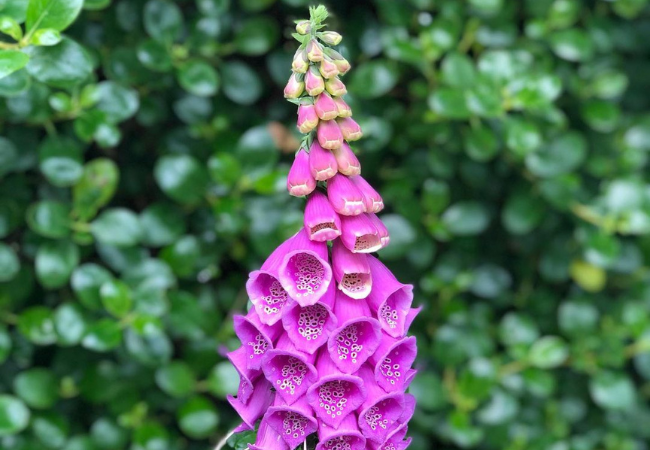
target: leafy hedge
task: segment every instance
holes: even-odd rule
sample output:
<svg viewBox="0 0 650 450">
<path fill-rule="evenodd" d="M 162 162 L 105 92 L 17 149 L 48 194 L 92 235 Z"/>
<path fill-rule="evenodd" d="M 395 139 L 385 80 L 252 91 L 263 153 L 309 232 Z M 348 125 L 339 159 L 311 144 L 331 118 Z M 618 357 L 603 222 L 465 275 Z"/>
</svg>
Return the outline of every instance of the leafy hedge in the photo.
<svg viewBox="0 0 650 450">
<path fill-rule="evenodd" d="M 306 0 L 1 0 L 0 5 L 0 117 L 0 427 L 1 449 L 119 450 L 210 449 L 237 421 L 223 398 L 236 389 L 237 376 L 221 354 L 236 345 L 229 316 L 246 308 L 244 284 L 248 271 L 301 224 L 301 200 L 287 201 L 283 183 L 297 142 L 294 107 L 281 98 L 292 58 L 291 21 L 307 16 Z M 411 387 L 420 404 L 412 425 L 413 449 L 464 448 L 511 450 L 645 450 L 650 439 L 650 312 L 648 152 L 650 148 L 650 11 L 647 0 L 358 0 L 325 2 L 333 15 L 329 23 L 346 36 L 340 50 L 354 65 L 347 81 L 350 102 L 367 136 L 357 145 L 365 175 L 384 195 L 392 244 L 380 254 L 402 280 L 415 283 L 418 302 L 427 306 L 412 328 L 418 336 L 420 373 Z M 231 446 L 243 448 L 247 435 L 230 439 Z"/>
</svg>

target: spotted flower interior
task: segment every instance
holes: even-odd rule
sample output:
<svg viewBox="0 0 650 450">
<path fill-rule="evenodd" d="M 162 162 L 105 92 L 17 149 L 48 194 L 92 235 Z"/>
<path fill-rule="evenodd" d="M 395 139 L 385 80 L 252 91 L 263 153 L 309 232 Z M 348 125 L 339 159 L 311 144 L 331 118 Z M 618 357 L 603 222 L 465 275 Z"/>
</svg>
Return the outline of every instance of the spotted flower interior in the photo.
<svg viewBox="0 0 650 450">
<path fill-rule="evenodd" d="M 297 128 L 304 136 L 288 175 L 287 186 L 290 195 L 306 198 L 303 228 L 279 246 L 256 271 L 251 272 L 246 288 L 252 306 L 246 316 L 235 316 L 234 327 L 242 346 L 228 355 L 241 377 L 238 397 L 228 397 L 243 422 L 238 431 L 258 427 L 257 439 L 252 449 L 279 450 L 294 449 L 310 439 L 316 450 L 404 449 L 408 447 L 407 425 L 415 410 L 415 396 L 405 393 L 416 372 L 413 366 L 417 351 L 414 337 L 407 337 L 408 329 L 420 309 L 413 307 L 413 287 L 401 283 L 373 253 L 389 244 L 389 232 L 378 215 L 385 206 L 382 198 L 365 177 L 353 144 L 363 135 L 344 96 L 348 93 L 341 77 L 351 69 L 349 63 L 336 49 L 342 38 L 337 32 L 323 30 L 328 11 L 320 6 L 310 8 L 310 19 L 297 22 L 295 37 L 301 43 L 292 60 L 292 73 L 284 92 L 286 98 L 298 107 Z"/>
</svg>

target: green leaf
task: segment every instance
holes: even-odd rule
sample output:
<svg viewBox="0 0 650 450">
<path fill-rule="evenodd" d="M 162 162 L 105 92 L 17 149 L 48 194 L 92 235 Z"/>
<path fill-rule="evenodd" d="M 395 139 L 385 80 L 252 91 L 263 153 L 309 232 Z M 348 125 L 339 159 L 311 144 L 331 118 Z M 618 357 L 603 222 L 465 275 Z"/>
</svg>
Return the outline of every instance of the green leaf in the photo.
<svg viewBox="0 0 650 450">
<path fill-rule="evenodd" d="M 30 40 L 31 44 L 39 46 L 53 46 L 59 43 L 62 39 L 61 35 L 58 30 L 50 29 L 38 29 L 32 36 Z"/>
<path fill-rule="evenodd" d="M 59 306 L 54 313 L 54 321 L 55 327 L 58 337 L 58 344 L 64 346 L 71 346 L 79 343 L 86 332 L 86 320 L 79 305 L 71 303 L 67 303 Z"/>
<path fill-rule="evenodd" d="M 66 187 L 74 185 L 81 177 L 83 173 L 83 165 L 82 150 L 75 140 L 60 136 L 47 138 L 39 148 L 39 168 L 49 182 L 58 187 Z"/>
<path fill-rule="evenodd" d="M 557 367 L 565 362 L 569 354 L 568 348 L 566 344 L 561 338 L 554 336 L 544 336 L 535 342 L 530 349 L 528 357 L 530 364 L 536 367 L 544 369 L 548 369 Z"/>
<path fill-rule="evenodd" d="M 18 273 L 20 269 L 20 262 L 15 252 L 11 247 L 4 243 L 0 242 L 0 282 L 6 282 L 12 280 Z"/>
<path fill-rule="evenodd" d="M 634 385 L 628 376 L 622 373 L 607 371 L 601 371 L 592 378 L 589 384 L 589 391 L 594 402 L 603 409 L 612 410 L 631 410 L 637 403 Z"/>
<path fill-rule="evenodd" d="M 22 37 L 23 33 L 22 29 L 18 23 L 14 18 L 7 16 L 0 16 L 0 32 L 5 34 L 11 37 L 18 42 Z"/>
<path fill-rule="evenodd" d="M 118 246 L 133 246 L 139 243 L 143 232 L 137 215 L 129 209 L 123 208 L 113 208 L 103 211 L 91 224 L 90 230 L 92 234 L 100 243 Z"/>
<path fill-rule="evenodd" d="M 15 393 L 30 407 L 36 409 L 47 409 L 52 407 L 56 402 L 58 398 L 58 383 L 55 375 L 49 370 L 41 368 L 34 368 L 20 373 L 15 378 L 13 384 Z"/>
<path fill-rule="evenodd" d="M 86 334 L 82 340 L 82 346 L 90 350 L 98 352 L 106 352 L 111 350 L 120 345 L 122 338 L 122 334 L 119 323 L 112 319 L 104 318 L 89 326 Z"/>
<path fill-rule="evenodd" d="M 63 38 L 59 44 L 49 47 L 28 47 L 29 53 L 31 59 L 27 65 L 27 70 L 32 77 L 41 82 L 51 86 L 65 89 L 69 89 L 79 84 L 91 75 L 93 68 L 91 58 L 82 46 L 68 38 Z"/>
<path fill-rule="evenodd" d="M 131 310 L 133 302 L 131 291 L 127 285 L 121 281 L 117 280 L 110 280 L 101 285 L 100 291 L 100 296 L 102 303 L 107 311 L 112 315 L 119 318 L 125 317 Z"/>
<path fill-rule="evenodd" d="M 151 0 L 146 3 L 144 10 L 144 27 L 148 34 L 155 40 L 168 45 L 179 38 L 183 27 L 183 17 L 180 9 L 175 3 L 165 0 Z"/>
<path fill-rule="evenodd" d="M 30 412 L 29 410 L 22 401 L 10 395 L 0 395 L 0 436 L 7 436 L 16 434 L 22 431 L 28 426 L 30 417 Z"/>
<path fill-rule="evenodd" d="M 348 90 L 352 93 L 362 98 L 376 98 L 385 95 L 391 91 L 397 83 L 399 74 L 397 66 L 392 62 L 380 60 L 376 60 L 362 64 L 355 68 L 348 85 Z"/>
<path fill-rule="evenodd" d="M 532 122 L 521 119 L 509 119 L 506 123 L 506 145 L 516 156 L 523 157 L 533 152 L 539 148 L 542 143 L 542 137 L 536 125 Z"/>
<path fill-rule="evenodd" d="M 493 158 L 499 151 L 499 144 L 493 131 L 487 127 L 483 126 L 469 128 L 464 135 L 464 140 L 465 150 L 470 158 L 478 162 L 486 162 Z"/>
<path fill-rule="evenodd" d="M 207 380 L 206 380 L 210 393 L 219 398 L 225 399 L 227 395 L 236 395 L 239 385 L 237 372 L 233 365 L 228 361 L 223 361 L 214 366 L 210 372 Z"/>
<path fill-rule="evenodd" d="M 599 316 L 599 311 L 595 306 L 586 301 L 565 301 L 560 306 L 558 313 L 558 321 L 560 328 L 565 334 L 578 336 L 583 335 L 595 330 L 598 324 Z"/>
<path fill-rule="evenodd" d="M 171 155 L 164 156 L 157 161 L 154 170 L 154 175 L 157 182 L 161 189 L 171 198 L 181 203 L 193 204 L 199 202 L 204 195 L 208 180 L 207 172 L 204 165 L 200 164 L 196 159 L 188 155 Z"/>
<path fill-rule="evenodd" d="M 98 209 L 105 205 L 112 197 L 117 187 L 119 176 L 118 168 L 113 161 L 105 158 L 98 158 L 84 165 L 83 175 L 73 189 L 73 201 L 75 213 L 82 219 L 89 219 L 95 216 Z"/>
<path fill-rule="evenodd" d="M 485 264 L 474 269 L 474 277 L 470 289 L 472 293 L 480 297 L 487 298 L 495 298 L 504 294 L 511 285 L 512 279 L 510 273 L 503 268 L 492 264 Z"/>
<path fill-rule="evenodd" d="M 238 104 L 246 105 L 250 105 L 259 99 L 263 91 L 263 87 L 260 79 L 256 72 L 243 62 L 237 61 L 227 61 L 221 67 L 221 71 L 223 79 L 223 92 L 227 98 Z"/>
<path fill-rule="evenodd" d="M 279 29 L 276 21 L 269 17 L 259 16 L 246 19 L 239 28 L 234 40 L 234 44 L 240 53 L 244 55 L 253 56 L 264 54 L 274 47 L 280 35 Z"/>
<path fill-rule="evenodd" d="M 528 345 L 536 341 L 539 336 L 539 331 L 535 322 L 530 316 L 520 313 L 511 312 L 504 316 L 499 326 L 499 335 L 501 340 L 506 346 L 523 345 Z"/>
<path fill-rule="evenodd" d="M 181 361 L 174 361 L 168 365 L 157 370 L 155 376 L 156 383 L 161 390 L 173 397 L 186 397 L 194 391 L 196 382 L 196 377 L 188 365 Z"/>
<path fill-rule="evenodd" d="M 0 50 L 0 79 L 6 77 L 27 65 L 30 59 L 28 55 L 24 53 L 19 51 L 9 50 Z"/>
<path fill-rule="evenodd" d="M 93 309 L 97 309 L 101 307 L 100 289 L 103 284 L 111 280 L 112 276 L 110 272 L 101 266 L 91 263 L 87 263 L 75 268 L 71 278 L 71 285 L 78 299 L 86 308 Z"/>
<path fill-rule="evenodd" d="M 490 217 L 489 213 L 484 205 L 480 203 L 472 201 L 464 201 L 452 205 L 442 214 L 442 222 L 452 234 L 462 236 L 475 235 L 484 231 L 490 223 Z"/>
<path fill-rule="evenodd" d="M 540 199 L 525 192 L 515 192 L 506 202 L 501 217 L 502 223 L 509 232 L 516 235 L 520 235 L 529 233 L 542 222 L 546 211 L 543 203 Z"/>
<path fill-rule="evenodd" d="M 526 165 L 531 172 L 536 175 L 544 178 L 551 177 L 570 172 L 579 166 L 587 155 L 587 145 L 585 139 L 578 132 L 570 132 L 557 137 L 541 147 L 539 151 L 529 154 L 526 158 Z"/>
<path fill-rule="evenodd" d="M 103 112 L 106 120 L 113 123 L 118 123 L 126 120 L 134 116 L 138 110 L 140 104 L 139 100 L 139 96 L 136 90 L 128 88 L 118 83 L 110 81 L 105 81 L 96 85 L 96 89 L 97 101 L 95 106 L 98 110 Z"/>
<path fill-rule="evenodd" d="M 470 114 L 467 104 L 466 96 L 464 91 L 460 89 L 444 88 L 440 88 L 433 92 L 428 99 L 428 105 L 433 111 L 443 117 L 454 119 L 464 119 L 469 118 Z"/>
<path fill-rule="evenodd" d="M 18 70 L 3 78 L 0 78 L 0 96 L 5 97 L 15 97 L 25 93 L 31 84 L 31 80 L 26 70 Z"/>
<path fill-rule="evenodd" d="M 37 251 L 35 263 L 36 273 L 38 280 L 45 288 L 50 289 L 60 288 L 67 283 L 74 268 L 78 265 L 80 257 L 78 247 L 71 242 L 65 241 L 56 241 L 42 244 Z"/>
<path fill-rule="evenodd" d="M 31 421 L 31 428 L 38 440 L 44 445 L 51 448 L 61 448 L 66 442 L 69 430 L 69 425 L 62 415 L 51 412 L 46 412 L 34 416 Z"/>
<path fill-rule="evenodd" d="M 215 69 L 209 64 L 203 61 L 197 60 L 189 60 L 179 67 L 178 79 L 181 86 L 187 91 L 195 95 L 203 97 L 207 97 L 215 95 L 219 87 L 219 78 Z"/>
<path fill-rule="evenodd" d="M 219 422 L 219 415 L 212 402 L 205 398 L 196 396 L 192 398 L 182 405 L 177 413 L 177 417 L 178 423 L 182 431 L 188 436 L 195 439 L 199 439 L 208 437 L 213 433 Z"/>
<path fill-rule="evenodd" d="M 35 306 L 23 311 L 18 318 L 18 329 L 24 336 L 32 342 L 38 345 L 48 345 L 56 342 L 56 335 L 53 320 L 52 311 L 48 308 L 40 306 Z"/>
<path fill-rule="evenodd" d="M 185 232 L 186 226 L 182 212 L 170 204 L 159 202 L 151 205 L 143 211 L 141 213 L 139 218 L 141 229 L 145 231 L 142 235 L 142 243 L 151 247 L 159 247 L 173 243 L 177 239 Z"/>
<path fill-rule="evenodd" d="M 441 71 L 443 81 L 448 85 L 453 87 L 466 88 L 471 87 L 475 81 L 476 75 L 474 66 L 470 58 L 463 54 L 455 52 L 452 52 L 447 55 L 442 62 Z"/>
<path fill-rule="evenodd" d="M 27 9 L 26 22 L 26 28 L 28 32 L 32 32 L 36 30 L 49 28 L 58 31 L 62 31 L 72 24 L 80 12 L 83 5 L 83 0 L 29 0 L 29 5 Z"/>
<path fill-rule="evenodd" d="M 593 42 L 588 34 L 584 31 L 580 29 L 575 28 L 573 29 L 565 30 L 554 33 L 550 38 L 550 43 L 551 47 L 558 57 L 573 62 L 581 62 L 589 60 L 594 56 L 594 47 Z"/>
<path fill-rule="evenodd" d="M 138 60 L 146 67 L 151 70 L 161 72 L 169 72 L 172 68 L 172 60 L 168 50 L 165 45 L 153 39 L 148 39 L 150 40 L 141 41 L 138 46 L 137 53 Z"/>
</svg>

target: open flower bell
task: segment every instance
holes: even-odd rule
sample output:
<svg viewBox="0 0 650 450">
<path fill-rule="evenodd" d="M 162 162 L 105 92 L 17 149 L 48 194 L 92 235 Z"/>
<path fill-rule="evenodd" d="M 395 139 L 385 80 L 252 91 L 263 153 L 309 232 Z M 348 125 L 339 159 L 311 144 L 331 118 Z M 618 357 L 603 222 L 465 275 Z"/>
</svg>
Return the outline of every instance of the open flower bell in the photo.
<svg viewBox="0 0 650 450">
<path fill-rule="evenodd" d="M 384 201 L 367 179 L 361 177 L 361 164 L 348 143 L 362 137 L 362 132 L 343 96 L 347 91 L 341 78 L 350 68 L 348 61 L 332 47 L 343 39 L 337 32 L 321 31 L 327 12 L 323 6 L 310 9 L 311 19 L 297 22 L 295 37 L 302 43 L 292 62 L 293 72 L 285 89 L 285 96 L 298 107 L 297 128 L 304 136 L 287 177 L 287 189 L 291 195 L 306 198 L 303 227 L 276 248 L 258 269 L 251 272 L 245 287 L 251 306 L 247 314 L 234 316 L 234 330 L 242 345 L 226 355 L 241 377 L 237 394 L 227 399 L 243 420 L 237 431 L 254 429 L 259 422 L 256 441 L 248 448 L 262 450 L 288 450 L 297 448 L 309 439 L 315 442 L 315 450 L 403 450 L 411 443 L 407 436 L 408 422 L 415 412 L 416 399 L 406 391 L 417 372 L 413 367 L 417 352 L 416 339 L 406 335 L 420 308 L 413 308 L 413 286 L 400 282 L 373 253 L 389 244 L 389 231 L 377 214 L 384 208 Z"/>
</svg>

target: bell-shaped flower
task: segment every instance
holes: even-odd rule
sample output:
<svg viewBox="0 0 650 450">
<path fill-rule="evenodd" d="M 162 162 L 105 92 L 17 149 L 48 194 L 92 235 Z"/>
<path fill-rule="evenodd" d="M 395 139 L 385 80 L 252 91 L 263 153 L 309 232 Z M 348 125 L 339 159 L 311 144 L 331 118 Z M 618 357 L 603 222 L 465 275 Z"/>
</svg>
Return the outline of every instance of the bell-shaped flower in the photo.
<svg viewBox="0 0 650 450">
<path fill-rule="evenodd" d="M 332 332 L 328 341 L 327 349 L 333 362 L 341 372 L 348 374 L 354 374 L 379 347 L 382 334 L 377 320 L 371 317 L 371 312 L 365 300 L 354 300 L 339 291 L 336 297 L 334 312 L 338 321 L 338 328 Z"/>
<path fill-rule="evenodd" d="M 275 348 L 267 352 L 262 368 L 265 377 L 272 385 L 285 403 L 291 405 L 299 398 L 305 395 L 309 386 L 317 379 L 317 373 L 313 364 L 315 356 L 298 351 L 288 336 L 284 333 L 278 341 Z"/>
<path fill-rule="evenodd" d="M 408 316 L 411 311 L 411 306 L 413 299 L 413 286 L 400 283 L 386 266 L 373 256 L 369 256 L 368 262 L 369 262 L 373 279 L 373 287 L 367 299 L 371 307 L 376 314 L 383 330 L 392 337 L 397 338 L 403 337 L 406 333 L 409 322 Z M 343 233 L 341 238 L 345 238 L 346 226 L 342 220 Z"/>
<path fill-rule="evenodd" d="M 409 422 L 414 415 L 417 401 L 414 395 L 408 393 L 403 395 L 404 405 L 404 409 L 401 415 L 398 420 L 398 424 L 404 424 Z"/>
<path fill-rule="evenodd" d="M 309 435 L 317 431 L 318 425 L 315 419 L 305 396 L 303 396 L 294 403 L 290 405 L 284 404 L 280 398 L 276 397 L 274 404 L 265 415 L 264 419 L 268 424 L 272 428 L 279 434 L 290 449 L 294 449 L 299 445 L 304 442 Z"/>
<path fill-rule="evenodd" d="M 377 229 L 378 235 L 380 238 L 381 247 L 383 248 L 387 246 L 390 242 L 390 236 L 388 230 L 382 220 L 374 213 L 370 213 L 368 216 Z"/>
<path fill-rule="evenodd" d="M 334 176 L 338 170 L 338 166 L 335 158 L 331 151 L 324 149 L 317 141 L 313 141 L 310 148 L 309 157 L 309 164 L 311 173 L 314 178 L 319 181 L 325 181 Z"/>
<path fill-rule="evenodd" d="M 340 239 L 333 241 L 332 252 L 332 267 L 335 280 L 338 284 L 338 288 L 345 294 L 354 299 L 362 299 L 367 297 L 371 290 L 372 284 L 372 279 L 369 264 L 367 260 L 367 255 L 362 253 L 353 253 L 345 247 Z"/>
<path fill-rule="evenodd" d="M 325 83 L 325 89 L 333 96 L 341 96 L 346 94 L 347 92 L 346 86 L 344 84 L 338 77 L 334 77 L 326 80 Z"/>
<path fill-rule="evenodd" d="M 344 101 L 342 97 L 334 97 L 333 99 L 337 107 L 338 115 L 338 117 L 342 117 L 344 118 L 351 117 L 352 115 L 352 111 L 349 105 Z"/>
<path fill-rule="evenodd" d="M 291 450 L 282 438 L 279 433 L 269 426 L 268 422 L 266 420 L 262 420 L 257 433 L 255 443 L 248 446 L 249 450 Z"/>
<path fill-rule="evenodd" d="M 323 423 L 319 424 L 318 432 L 319 442 L 314 450 L 364 450 L 366 447 L 366 439 L 358 429 L 356 415 L 352 413 L 342 420 L 340 426 L 335 428 Z"/>
<path fill-rule="evenodd" d="M 352 176 L 359 175 L 361 171 L 360 162 L 347 143 L 343 142 L 341 146 L 337 149 L 333 149 L 332 152 L 336 160 L 339 172 L 347 176 Z"/>
<path fill-rule="evenodd" d="M 308 389 L 307 399 L 315 413 L 317 420 L 333 428 L 339 428 L 344 419 L 351 414 L 365 401 L 366 395 L 362 380 L 358 377 L 341 373 L 330 357 L 328 351 L 320 351 L 316 365 L 319 378 L 317 382 Z"/>
<path fill-rule="evenodd" d="M 248 358 L 247 368 L 251 370 L 260 370 L 265 353 L 273 348 L 275 342 L 282 331 L 282 326 L 278 323 L 272 326 L 267 325 L 262 323 L 258 315 L 252 310 L 246 316 L 236 315 L 233 317 L 235 333 L 240 340 Z"/>
<path fill-rule="evenodd" d="M 331 308 L 334 304 L 335 292 L 335 283 L 331 283 L 327 291 L 316 304 L 307 306 L 302 306 L 295 302 L 290 303 L 285 309 L 282 316 L 282 323 L 285 331 L 298 350 L 311 354 L 315 354 L 320 347 L 326 343 L 329 336 L 336 327 L 338 322 Z"/>
<path fill-rule="evenodd" d="M 342 233 L 341 238 L 344 245 L 351 251 L 355 253 L 371 253 L 377 251 L 382 248 L 381 239 L 377 229 L 367 214 L 361 214 L 357 216 L 341 216 Z"/>
<path fill-rule="evenodd" d="M 316 96 L 324 92 L 325 88 L 325 83 L 323 79 L 318 70 L 313 66 L 308 69 L 305 75 L 304 82 L 304 88 L 307 93 L 311 96 Z"/>
<path fill-rule="evenodd" d="M 389 433 L 386 439 L 383 443 L 379 443 L 369 440 L 367 450 L 404 450 L 408 448 L 412 440 L 410 437 L 405 439 L 408 428 L 406 423 L 400 425 L 395 429 Z"/>
<path fill-rule="evenodd" d="M 304 219 L 304 227 L 307 234 L 311 240 L 322 242 L 332 240 L 341 235 L 341 224 L 340 219 L 325 195 L 315 190 L 308 198 L 305 206 Z"/>
<path fill-rule="evenodd" d="M 385 441 L 389 433 L 395 429 L 400 425 L 400 419 L 404 416 L 406 404 L 404 394 L 399 392 L 387 393 L 377 384 L 373 371 L 368 365 L 364 365 L 358 372 L 358 376 L 362 378 L 367 392 L 367 397 L 365 402 L 360 408 L 358 423 L 361 431 L 367 439 L 380 443 Z"/>
<path fill-rule="evenodd" d="M 301 133 L 305 134 L 310 132 L 318 126 L 319 119 L 313 104 L 299 105 L 297 115 L 298 113 L 297 127 Z"/>
<path fill-rule="evenodd" d="M 254 429 L 256 421 L 264 415 L 273 402 L 275 394 L 272 390 L 269 382 L 263 377 L 259 377 L 253 384 L 253 390 L 246 404 L 240 398 L 235 398 L 231 395 L 227 395 L 227 400 L 236 411 L 242 419 L 244 425 L 239 429 Z"/>
<path fill-rule="evenodd" d="M 324 55 L 322 46 L 318 43 L 316 39 L 311 39 L 308 43 L 305 50 L 306 50 L 308 59 L 313 62 L 319 62 L 323 60 Z"/>
<path fill-rule="evenodd" d="M 383 199 L 378 193 L 364 178 L 359 175 L 355 176 L 349 178 L 355 186 L 360 190 L 363 196 L 365 205 L 367 213 L 377 213 L 383 210 L 384 206 Z"/>
<path fill-rule="evenodd" d="M 342 134 L 345 140 L 350 141 L 355 141 L 360 139 L 363 134 L 361 129 L 357 122 L 350 117 L 342 118 L 336 119 Z"/>
<path fill-rule="evenodd" d="M 324 57 L 322 61 L 320 62 L 319 67 L 319 71 L 323 77 L 323 78 L 328 79 L 338 76 L 339 72 L 337 67 L 335 63 L 328 57 Z"/>
<path fill-rule="evenodd" d="M 309 62 L 307 58 L 307 55 L 304 49 L 299 48 L 294 55 L 292 63 L 292 70 L 297 73 L 304 73 L 308 70 L 309 66 Z"/>
<path fill-rule="evenodd" d="M 323 120 L 332 120 L 339 116 L 339 110 L 337 105 L 332 97 L 327 93 L 323 93 L 317 97 L 314 104 L 315 110 L 319 118 Z"/>
<path fill-rule="evenodd" d="M 343 142 L 343 137 L 339 128 L 335 120 L 331 120 L 327 121 L 320 121 L 317 130 L 317 136 L 319 144 L 324 148 L 332 150 L 341 146 Z"/>
<path fill-rule="evenodd" d="M 312 175 L 309 165 L 309 156 L 307 152 L 301 149 L 296 155 L 293 163 L 287 178 L 287 188 L 290 194 L 294 196 L 304 196 L 310 194 L 316 187 L 316 181 Z"/>
<path fill-rule="evenodd" d="M 413 377 L 409 377 L 410 371 L 417 355 L 417 351 L 416 338 L 412 336 L 399 339 L 395 339 L 383 334 L 381 342 L 375 353 L 370 357 L 369 361 L 375 369 L 374 372 L 377 383 L 385 392 L 404 392 Z"/>
<path fill-rule="evenodd" d="M 246 347 L 242 346 L 236 350 L 229 352 L 226 356 L 237 371 L 240 377 L 240 383 L 238 389 L 237 396 L 238 400 L 246 404 L 248 401 L 253 391 L 253 382 L 263 373 L 259 370 L 248 369 L 249 356 Z"/>
<path fill-rule="evenodd" d="M 294 99 L 300 97 L 304 90 L 305 84 L 300 75 L 294 72 L 290 77 L 288 82 L 284 89 L 284 98 Z"/>
<path fill-rule="evenodd" d="M 291 298 L 295 300 L 302 306 L 312 305 L 316 303 L 327 290 L 332 278 L 332 272 L 328 260 L 328 250 L 326 242 L 312 242 L 303 228 L 292 239 L 291 251 L 286 254 L 278 270 L 280 282 Z"/>
<path fill-rule="evenodd" d="M 328 193 L 328 198 L 334 209 L 338 213 L 343 216 L 353 216 L 361 214 L 365 211 L 365 205 L 362 193 L 350 180 L 347 176 L 341 174 L 337 174 L 329 180 L 327 185 Z"/>
</svg>

